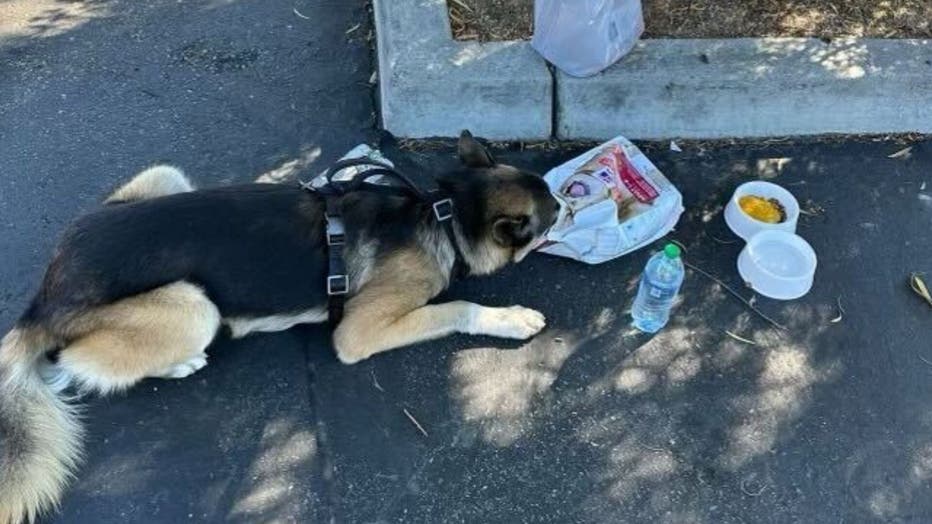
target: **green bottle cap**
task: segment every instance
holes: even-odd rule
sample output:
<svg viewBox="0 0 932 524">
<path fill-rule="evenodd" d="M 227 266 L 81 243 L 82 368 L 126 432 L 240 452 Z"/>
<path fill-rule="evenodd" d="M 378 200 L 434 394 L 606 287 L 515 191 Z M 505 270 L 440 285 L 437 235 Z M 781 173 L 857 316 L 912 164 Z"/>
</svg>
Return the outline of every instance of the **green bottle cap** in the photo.
<svg viewBox="0 0 932 524">
<path fill-rule="evenodd" d="M 677 245 L 672 243 L 668 243 L 664 248 L 664 253 L 667 258 L 674 259 L 679 258 L 681 254 L 681 249 Z"/>
</svg>

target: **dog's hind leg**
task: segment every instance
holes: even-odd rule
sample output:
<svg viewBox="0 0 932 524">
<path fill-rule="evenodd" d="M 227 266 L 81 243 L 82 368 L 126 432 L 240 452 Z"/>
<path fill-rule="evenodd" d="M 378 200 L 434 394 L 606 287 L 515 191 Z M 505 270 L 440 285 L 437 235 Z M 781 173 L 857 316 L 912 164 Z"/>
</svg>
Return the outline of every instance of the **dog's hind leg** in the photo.
<svg viewBox="0 0 932 524">
<path fill-rule="evenodd" d="M 194 186 L 181 170 L 172 166 L 164 165 L 157 165 L 141 172 L 128 182 L 119 188 L 105 200 L 106 204 L 129 202 L 173 194 L 194 191 Z"/>
<path fill-rule="evenodd" d="M 77 322 L 89 328 L 65 347 L 59 356 L 58 366 L 83 390 L 106 393 L 127 388 L 146 377 L 180 378 L 191 374 L 207 364 L 205 349 L 213 339 L 220 324 L 220 315 L 216 307 L 197 286 L 184 282 L 177 282 L 94 310 Z"/>
</svg>

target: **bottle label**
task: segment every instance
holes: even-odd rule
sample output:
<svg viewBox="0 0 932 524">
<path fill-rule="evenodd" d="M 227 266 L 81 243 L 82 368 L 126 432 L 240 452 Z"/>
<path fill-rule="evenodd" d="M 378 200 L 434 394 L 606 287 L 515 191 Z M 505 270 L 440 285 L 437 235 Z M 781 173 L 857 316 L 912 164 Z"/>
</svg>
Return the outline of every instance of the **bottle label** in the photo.
<svg viewBox="0 0 932 524">
<path fill-rule="evenodd" d="M 672 298 L 676 294 L 676 290 L 668 289 L 661 287 L 650 285 L 648 291 L 648 295 L 655 299 L 659 299 L 663 300 Z"/>
</svg>

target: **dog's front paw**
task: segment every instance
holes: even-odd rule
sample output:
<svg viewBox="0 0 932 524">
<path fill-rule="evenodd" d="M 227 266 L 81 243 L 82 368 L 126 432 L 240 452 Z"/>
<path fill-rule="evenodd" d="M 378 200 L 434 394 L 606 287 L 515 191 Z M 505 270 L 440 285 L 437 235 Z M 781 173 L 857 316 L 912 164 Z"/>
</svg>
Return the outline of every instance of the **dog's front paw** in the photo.
<svg viewBox="0 0 932 524">
<path fill-rule="evenodd" d="M 477 317 L 475 333 L 522 340 L 529 338 L 540 332 L 546 325 L 546 320 L 543 314 L 535 310 L 520 306 L 513 306 L 505 308 L 484 308 Z"/>
</svg>

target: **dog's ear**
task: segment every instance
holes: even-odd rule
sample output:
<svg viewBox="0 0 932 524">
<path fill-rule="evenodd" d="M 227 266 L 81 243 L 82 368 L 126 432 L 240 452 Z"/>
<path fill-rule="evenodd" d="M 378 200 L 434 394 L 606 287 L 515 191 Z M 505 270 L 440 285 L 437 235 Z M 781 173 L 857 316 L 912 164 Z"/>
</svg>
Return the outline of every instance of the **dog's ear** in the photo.
<svg viewBox="0 0 932 524">
<path fill-rule="evenodd" d="M 458 155 L 461 161 L 465 166 L 475 168 L 485 168 L 495 166 L 495 161 L 493 157 L 472 135 L 468 130 L 463 130 L 458 141 Z"/>
</svg>

